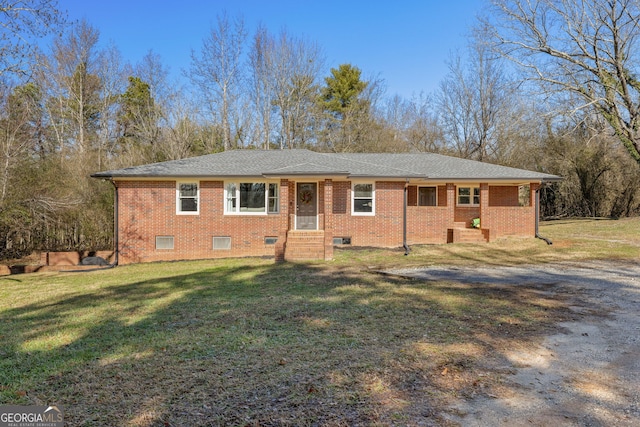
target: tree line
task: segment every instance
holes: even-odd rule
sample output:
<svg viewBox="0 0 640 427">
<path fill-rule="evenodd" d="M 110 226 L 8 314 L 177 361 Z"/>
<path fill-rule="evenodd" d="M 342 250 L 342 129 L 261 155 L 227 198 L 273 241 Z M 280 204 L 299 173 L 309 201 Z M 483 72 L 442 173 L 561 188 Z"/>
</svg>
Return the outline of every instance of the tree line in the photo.
<svg viewBox="0 0 640 427">
<path fill-rule="evenodd" d="M 640 34 L 637 1 L 572 1 L 490 0 L 491 13 L 474 27 L 467 48 L 450 56 L 448 73 L 433 93 L 419 93 L 408 99 L 385 92 L 384 81 L 349 63 L 328 67 L 320 45 L 284 30 L 274 34 L 262 25 L 249 31 L 241 18 L 220 14 L 199 48 L 191 53 L 191 65 L 173 82 L 161 57 L 151 51 L 134 64 L 124 61 L 117 47 L 101 43 L 99 30 L 86 21 L 69 23 L 53 0 L 0 1 L 2 28 L 0 45 L 0 259 L 17 258 L 36 250 L 93 250 L 113 247 L 113 189 L 110 183 L 88 178 L 93 172 L 235 149 L 306 149 L 335 152 L 433 152 L 551 173 L 565 177 L 564 181 L 544 187 L 542 210 L 545 217 L 582 216 L 620 217 L 638 214 L 640 201 L 636 183 L 640 177 L 637 134 L 640 121 L 635 38 Z M 45 35 L 53 42 L 39 48 Z"/>
</svg>

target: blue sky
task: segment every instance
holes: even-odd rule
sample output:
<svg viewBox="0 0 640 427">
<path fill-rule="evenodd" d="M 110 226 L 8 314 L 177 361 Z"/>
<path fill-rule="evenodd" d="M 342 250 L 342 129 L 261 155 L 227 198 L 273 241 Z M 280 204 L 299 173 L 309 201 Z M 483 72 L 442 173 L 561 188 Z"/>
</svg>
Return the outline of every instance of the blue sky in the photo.
<svg viewBox="0 0 640 427">
<path fill-rule="evenodd" d="M 100 32 L 102 44 L 113 43 L 122 52 L 124 59 L 134 64 L 151 50 L 160 55 L 164 64 L 169 67 L 173 76 L 177 78 L 181 76 L 181 71 L 189 67 L 191 49 L 199 51 L 203 40 L 208 34 L 218 15 L 225 11 L 230 17 L 243 15 L 247 29 L 251 35 L 260 22 L 275 34 L 285 27 L 289 34 L 317 42 L 324 52 L 328 69 L 348 62 L 362 69 L 364 77 L 377 76 L 385 81 L 388 95 L 398 94 L 407 98 L 415 94 L 432 92 L 447 72 L 446 62 L 452 52 L 465 49 L 467 34 L 482 6 L 484 0 L 432 0 L 360 1 L 338 0 L 309 1 L 301 0 L 218 0 L 203 1 L 185 0 L 168 2 L 147 0 L 112 0 L 104 1 L 82 0 L 59 0 L 59 7 L 67 12 L 70 20 L 85 19 Z"/>
</svg>

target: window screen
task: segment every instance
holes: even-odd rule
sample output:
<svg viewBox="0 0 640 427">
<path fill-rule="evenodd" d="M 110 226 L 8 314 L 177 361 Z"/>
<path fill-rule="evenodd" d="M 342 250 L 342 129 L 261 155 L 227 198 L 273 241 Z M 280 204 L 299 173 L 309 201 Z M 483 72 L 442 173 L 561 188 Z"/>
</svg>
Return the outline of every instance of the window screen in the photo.
<svg viewBox="0 0 640 427">
<path fill-rule="evenodd" d="M 170 250 L 174 249 L 174 237 L 172 236 L 156 236 L 156 249 L 159 250 Z"/>
<path fill-rule="evenodd" d="M 227 250 L 231 249 L 231 237 L 213 237 L 213 249 L 216 250 Z"/>
</svg>

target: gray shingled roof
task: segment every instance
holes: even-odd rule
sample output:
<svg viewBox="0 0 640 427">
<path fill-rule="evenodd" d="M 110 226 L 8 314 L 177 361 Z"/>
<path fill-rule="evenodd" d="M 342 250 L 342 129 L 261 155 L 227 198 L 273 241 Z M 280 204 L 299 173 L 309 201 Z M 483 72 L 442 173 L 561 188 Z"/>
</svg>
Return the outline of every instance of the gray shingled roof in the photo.
<svg viewBox="0 0 640 427">
<path fill-rule="evenodd" d="M 405 153 L 399 154 L 377 153 L 320 153 L 301 149 L 291 150 L 236 150 L 190 158 L 138 166 L 96 173 L 91 176 L 98 178 L 170 178 L 189 177 L 212 178 L 250 177 L 311 176 L 333 176 L 399 179 L 413 178 L 435 180 L 492 180 L 553 181 L 562 179 L 558 176 L 430 153 Z"/>
</svg>

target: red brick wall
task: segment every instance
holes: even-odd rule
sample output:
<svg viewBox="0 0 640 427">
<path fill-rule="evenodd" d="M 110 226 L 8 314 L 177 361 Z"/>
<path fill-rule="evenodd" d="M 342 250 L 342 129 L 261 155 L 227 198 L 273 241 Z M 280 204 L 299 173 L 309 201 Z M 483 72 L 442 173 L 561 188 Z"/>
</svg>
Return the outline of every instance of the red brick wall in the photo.
<svg viewBox="0 0 640 427">
<path fill-rule="evenodd" d="M 407 241 L 409 245 L 416 244 L 433 244 L 446 243 L 447 233 L 447 228 L 449 228 L 450 218 L 450 213 L 448 207 L 431 207 L 423 206 L 413 207 L 409 206 L 407 210 Z"/>
<path fill-rule="evenodd" d="M 445 186 L 438 186 L 438 190 L 437 188 L 438 194 L 437 193 L 438 201 L 438 206 L 442 207 L 446 207 L 447 205 L 447 187 Z"/>
<path fill-rule="evenodd" d="M 351 237 L 351 245 L 356 246 L 397 247 L 402 246 L 404 191 L 404 182 L 375 182 L 375 216 L 365 216 L 351 215 L 351 181 L 334 181 L 333 186 L 333 236 L 338 237 Z"/>
<path fill-rule="evenodd" d="M 333 215 L 341 215 L 350 214 L 350 199 L 351 183 L 348 181 L 334 181 L 333 186 Z"/>
<path fill-rule="evenodd" d="M 414 185 L 410 186 L 408 186 L 408 193 L 407 191 L 408 198 L 407 205 L 410 206 L 417 206 L 418 204 L 418 187 Z"/>
<path fill-rule="evenodd" d="M 490 186 L 489 197 L 489 207 L 500 206 L 511 206 L 515 207 L 519 206 L 519 199 L 518 186 Z"/>
<path fill-rule="evenodd" d="M 464 223 L 469 225 L 472 219 L 480 217 L 480 206 L 473 207 L 459 206 L 455 206 L 455 217 L 454 222 Z"/>
<path fill-rule="evenodd" d="M 278 259 L 283 259 L 286 247 L 287 231 L 294 225 L 295 205 L 295 181 L 280 180 L 281 213 L 272 215 L 224 215 L 224 190 L 222 181 L 200 181 L 200 215 L 176 215 L 176 181 L 118 181 L 120 263 L 184 259 L 203 259 L 236 256 L 274 256 Z M 331 253 L 332 237 L 351 237 L 352 246 L 401 247 L 403 240 L 403 224 L 404 182 L 375 182 L 375 216 L 351 215 L 351 182 L 325 180 L 318 184 L 320 230 L 325 227 L 325 253 Z M 480 207 L 459 207 L 455 205 L 455 185 L 438 186 L 438 207 L 415 206 L 417 199 L 417 186 L 408 186 L 407 238 L 408 244 L 443 243 L 447 242 L 447 229 L 454 227 L 454 221 L 467 223 L 473 218 L 480 216 Z M 535 227 L 534 204 L 528 207 L 518 207 L 518 190 L 516 186 L 489 186 L 482 184 L 483 195 L 488 193 L 482 204 L 482 228 L 488 231 L 491 240 L 504 235 L 533 236 Z M 174 236 L 174 250 L 155 250 L 155 236 Z M 213 236 L 231 236 L 232 250 L 212 250 Z M 264 237 L 278 237 L 276 245 L 265 245 Z M 532 184 L 532 201 L 536 185 Z"/>
<path fill-rule="evenodd" d="M 483 215 L 481 227 L 489 231 L 489 240 L 491 241 L 503 236 L 514 236 L 531 237 L 535 236 L 535 191 L 540 185 L 536 183 L 530 183 L 530 198 L 528 206 L 519 206 L 518 190 L 518 186 L 507 187 L 505 186 L 490 186 L 489 206 L 486 213 Z"/>
<path fill-rule="evenodd" d="M 533 237 L 535 234 L 535 212 L 533 207 L 491 207 L 487 215 L 483 220 L 486 224 L 482 222 L 481 227 L 489 230 L 489 237 L 490 241 L 503 236 L 514 236 Z"/>
<path fill-rule="evenodd" d="M 275 252 L 275 245 L 265 245 L 264 237 L 280 237 L 281 214 L 253 216 L 231 215 L 223 215 L 224 205 L 223 199 L 224 195 L 223 181 L 200 181 L 200 215 L 176 215 L 176 181 L 144 181 L 136 182 L 124 181 L 118 183 L 119 211 L 119 219 L 120 263 L 143 262 L 182 259 L 202 259 L 235 256 L 273 256 Z M 155 236 L 174 236 L 174 250 L 155 250 Z M 213 236 L 232 236 L 231 250 L 213 250 Z"/>
<path fill-rule="evenodd" d="M 114 261 L 114 251 L 80 251 L 78 252 L 42 252 L 40 256 L 40 264 L 46 266 L 77 266 L 83 258 L 93 256 L 100 257 L 110 263 Z"/>
</svg>

